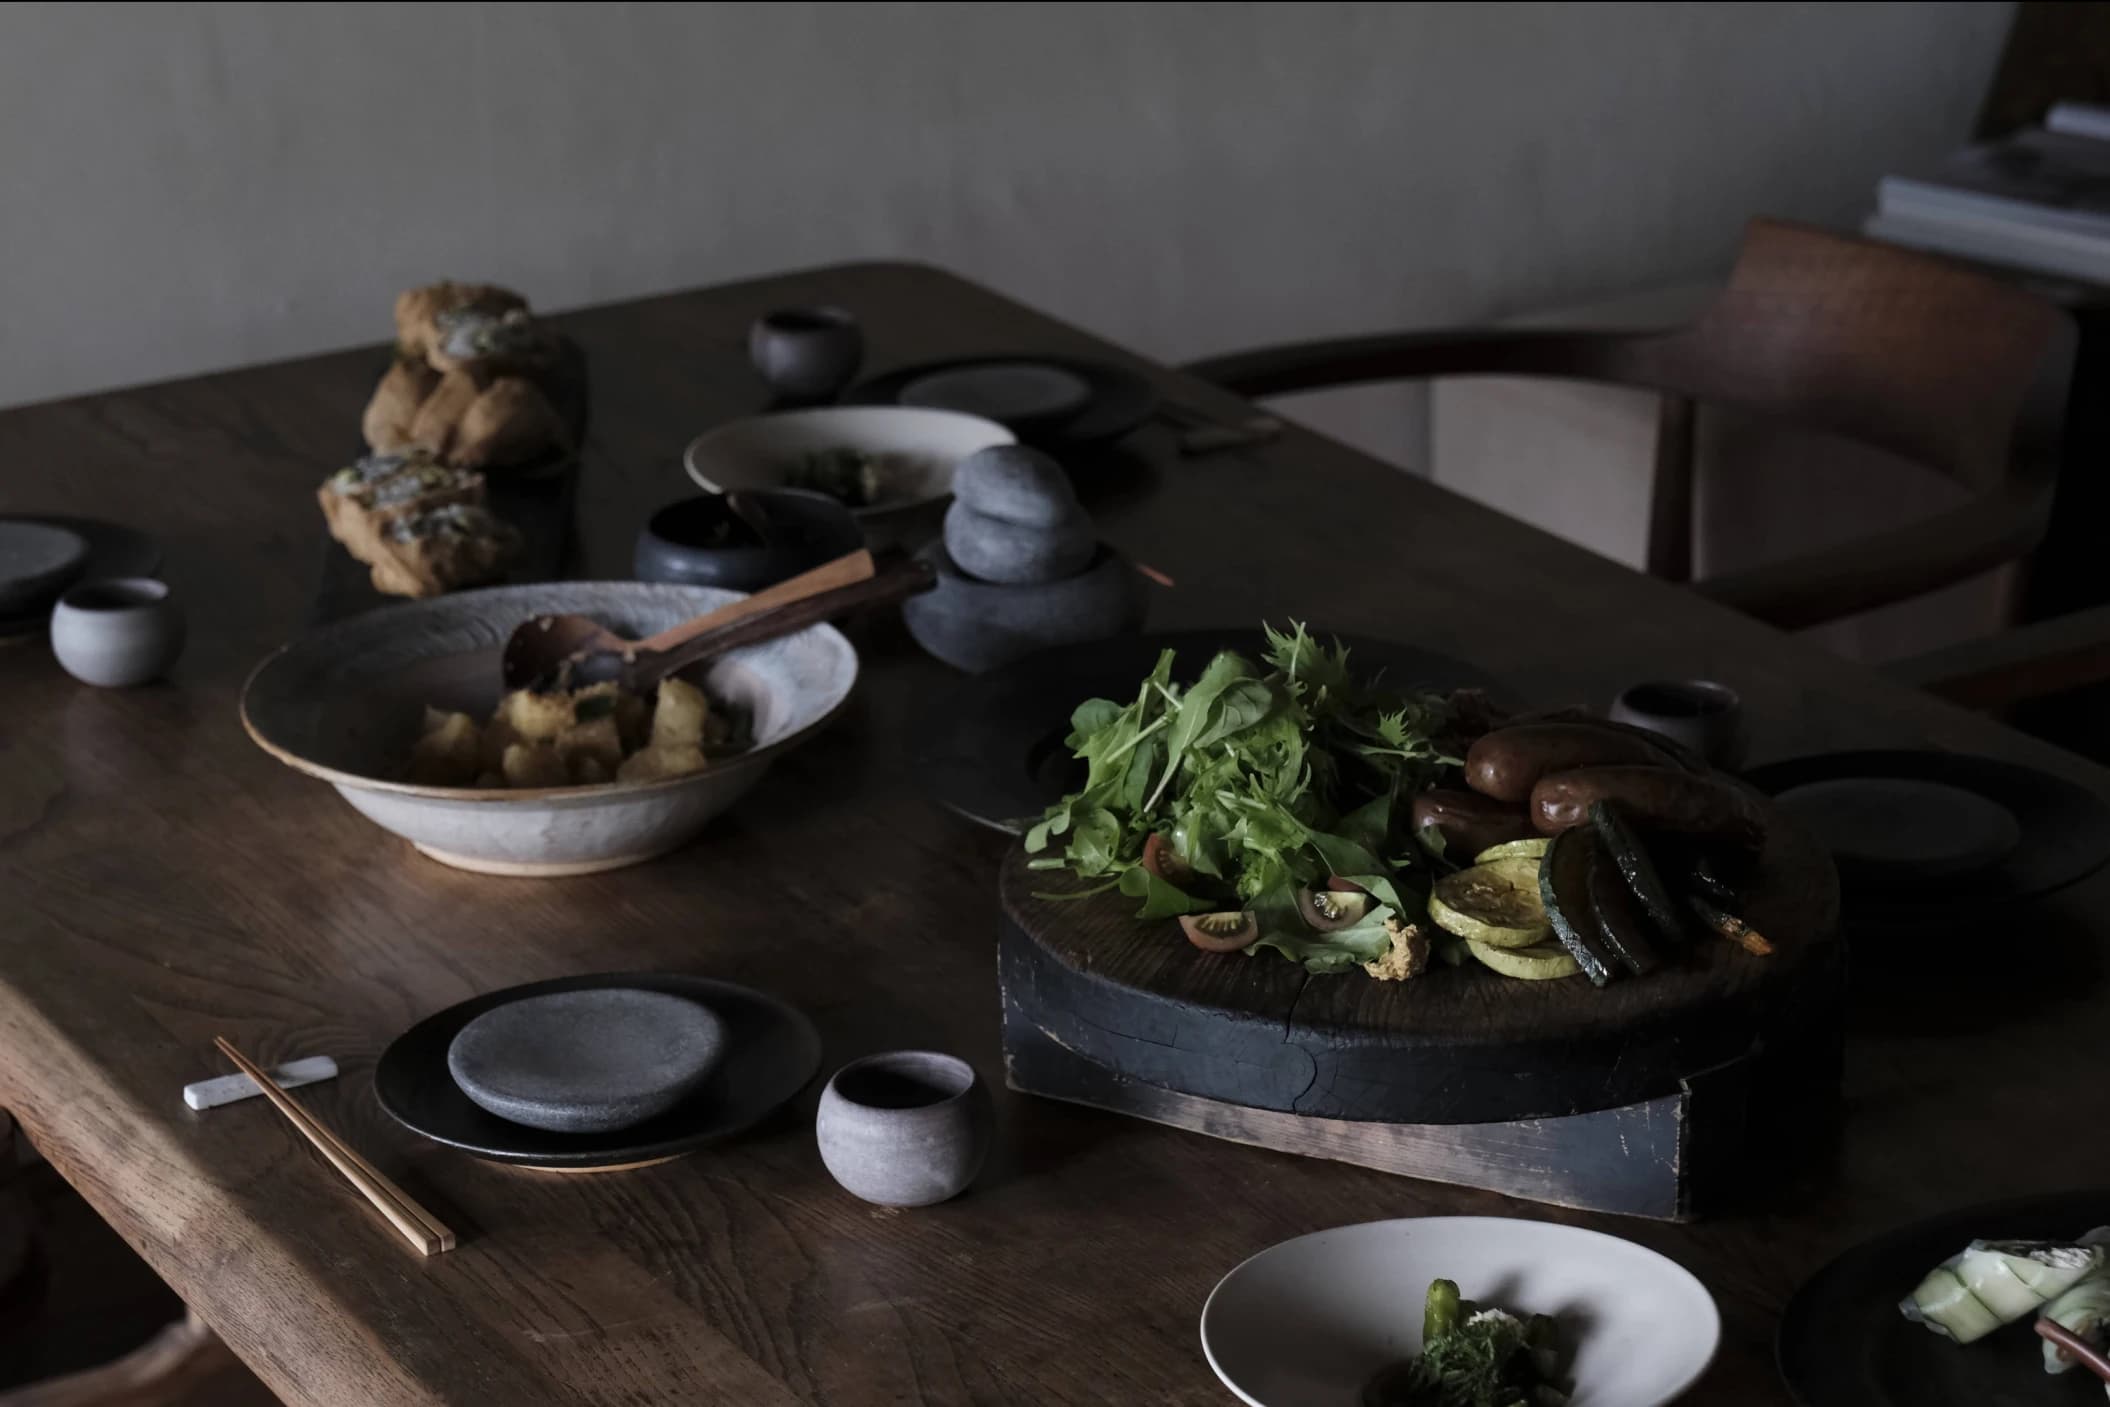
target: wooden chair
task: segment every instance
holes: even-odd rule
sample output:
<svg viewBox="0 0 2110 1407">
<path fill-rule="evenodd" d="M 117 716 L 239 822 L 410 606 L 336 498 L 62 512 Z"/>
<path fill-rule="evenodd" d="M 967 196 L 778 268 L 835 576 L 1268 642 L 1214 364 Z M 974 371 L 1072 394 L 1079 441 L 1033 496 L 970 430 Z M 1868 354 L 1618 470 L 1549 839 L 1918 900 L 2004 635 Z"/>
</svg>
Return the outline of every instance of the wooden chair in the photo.
<svg viewBox="0 0 2110 1407">
<path fill-rule="evenodd" d="M 1964 486 L 1974 497 L 1965 505 L 1887 532 L 1761 568 L 1693 582 L 1694 589 L 1785 628 L 1813 625 L 1926 593 L 2024 556 L 2043 535 L 2056 473 L 2075 343 L 2074 325 L 2063 311 L 2013 285 L 1937 258 L 1763 218 L 1752 223 L 1726 288 L 1692 325 L 1662 332 L 1602 333 L 1555 330 L 1461 330 L 1384 335 L 1267 348 L 1208 359 L 1186 370 L 1250 398 L 1370 382 L 1465 375 L 1531 376 L 1606 382 L 1661 393 L 1646 559 L 1651 574 L 1682 583 L 1691 580 L 1695 404 L 1721 403 L 1893 452 Z"/>
</svg>

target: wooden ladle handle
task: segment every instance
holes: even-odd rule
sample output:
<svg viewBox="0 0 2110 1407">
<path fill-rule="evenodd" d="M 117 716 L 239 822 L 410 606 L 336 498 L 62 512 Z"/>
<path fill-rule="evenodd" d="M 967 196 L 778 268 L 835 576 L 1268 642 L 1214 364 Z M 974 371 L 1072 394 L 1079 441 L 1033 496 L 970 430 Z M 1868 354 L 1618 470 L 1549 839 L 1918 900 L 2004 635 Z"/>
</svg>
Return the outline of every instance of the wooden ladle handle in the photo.
<svg viewBox="0 0 2110 1407">
<path fill-rule="evenodd" d="M 2106 1383 L 2110 1383 L 2110 1359 L 2092 1345 L 2050 1319 L 2041 1317 L 2035 1321 L 2034 1327 L 2039 1336 L 2054 1344 Z"/>
<path fill-rule="evenodd" d="M 854 610 L 892 604 L 936 586 L 935 571 L 927 561 L 912 559 L 892 565 L 885 573 L 786 602 L 694 635 L 671 650 L 640 655 L 633 668 L 636 690 L 698 662 L 736 648 L 785 635 Z"/>
<path fill-rule="evenodd" d="M 859 549 L 753 594 L 740 601 L 703 614 L 636 643 L 639 652 L 669 653 L 691 640 L 718 630 L 747 618 L 819 594 L 871 579 L 877 570 L 869 550 Z"/>
</svg>

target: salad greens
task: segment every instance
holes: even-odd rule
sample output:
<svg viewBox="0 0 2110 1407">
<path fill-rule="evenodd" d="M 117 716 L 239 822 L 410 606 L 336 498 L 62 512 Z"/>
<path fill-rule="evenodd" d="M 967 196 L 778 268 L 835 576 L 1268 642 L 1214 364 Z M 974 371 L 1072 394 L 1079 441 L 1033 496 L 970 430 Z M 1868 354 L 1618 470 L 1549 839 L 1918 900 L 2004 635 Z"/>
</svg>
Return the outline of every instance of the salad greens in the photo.
<svg viewBox="0 0 2110 1407">
<path fill-rule="evenodd" d="M 1364 1407 L 1560 1407 L 1569 1397 L 1555 1379 L 1559 1364 L 1556 1322 L 1541 1314 L 1522 1320 L 1506 1311 L 1462 1300 L 1455 1282 L 1439 1279 L 1429 1285 L 1424 1312 L 1423 1350 L 1417 1357 L 1380 1372 L 1363 1391 Z"/>
<path fill-rule="evenodd" d="M 1247 952 L 1267 947 L 1322 974 L 1382 957 L 1391 947 L 1387 921 L 1413 922 L 1425 913 L 1425 867 L 1408 828 L 1412 798 L 1456 759 L 1439 746 L 1450 708 L 1440 696 L 1390 689 L 1351 676 L 1346 648 L 1319 644 L 1298 623 L 1289 633 L 1265 627 L 1267 650 L 1259 663 L 1234 652 L 1219 653 L 1190 686 L 1172 683 L 1174 652 L 1166 650 L 1131 702 L 1091 699 L 1074 710 L 1067 745 L 1088 768 L 1083 786 L 1051 807 L 1025 838 L 1028 851 L 1061 850 L 1031 862 L 1038 869 L 1066 868 L 1143 902 L 1137 916 L 1148 920 L 1242 908 L 1254 915 L 1260 934 Z M 1366 890 L 1376 902 L 1351 926 L 1320 932 L 1299 912 L 1298 891 L 1326 885 L 1331 876 Z M 1145 846 L 1154 834 L 1171 857 L 1145 864 Z"/>
</svg>

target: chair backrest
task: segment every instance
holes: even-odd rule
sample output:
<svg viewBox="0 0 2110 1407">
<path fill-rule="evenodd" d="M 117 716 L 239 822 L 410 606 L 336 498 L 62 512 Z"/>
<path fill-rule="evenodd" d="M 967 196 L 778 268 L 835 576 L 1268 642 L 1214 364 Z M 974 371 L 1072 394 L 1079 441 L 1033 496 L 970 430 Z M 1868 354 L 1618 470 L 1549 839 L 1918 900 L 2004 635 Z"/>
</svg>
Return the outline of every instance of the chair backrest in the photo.
<svg viewBox="0 0 2110 1407">
<path fill-rule="evenodd" d="M 2071 319 L 2050 303 L 2013 284 L 1937 258 L 1779 221 L 1753 220 L 1726 288 L 1689 327 L 1631 339 L 1612 376 L 1703 400 L 1728 403 L 1887 448 L 1980 491 L 2010 476 L 2016 453 L 2052 454 L 2063 417 L 2075 337 Z"/>
</svg>

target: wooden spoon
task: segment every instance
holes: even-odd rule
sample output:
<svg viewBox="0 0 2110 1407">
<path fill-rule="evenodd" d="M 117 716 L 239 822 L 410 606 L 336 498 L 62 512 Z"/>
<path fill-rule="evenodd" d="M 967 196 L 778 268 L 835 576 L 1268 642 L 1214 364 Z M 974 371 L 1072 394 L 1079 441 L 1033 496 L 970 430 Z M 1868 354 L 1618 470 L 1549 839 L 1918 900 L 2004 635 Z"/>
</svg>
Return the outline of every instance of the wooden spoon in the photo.
<svg viewBox="0 0 2110 1407">
<path fill-rule="evenodd" d="M 2090 1344 L 2051 1319 L 2039 1317 L 2033 1326 L 2039 1336 L 2056 1345 L 2067 1355 L 2092 1372 L 2106 1383 L 2110 1385 L 2110 1359 Z"/>
<path fill-rule="evenodd" d="M 927 564 L 910 563 L 879 576 L 869 552 L 860 550 L 640 641 L 627 640 L 583 615 L 535 616 L 510 635 L 501 657 L 502 676 L 507 689 L 555 687 L 568 664 L 572 684 L 583 685 L 614 679 L 627 689 L 646 693 L 668 674 L 728 650 L 791 632 L 861 606 L 883 604 L 929 589 L 935 582 Z"/>
</svg>

